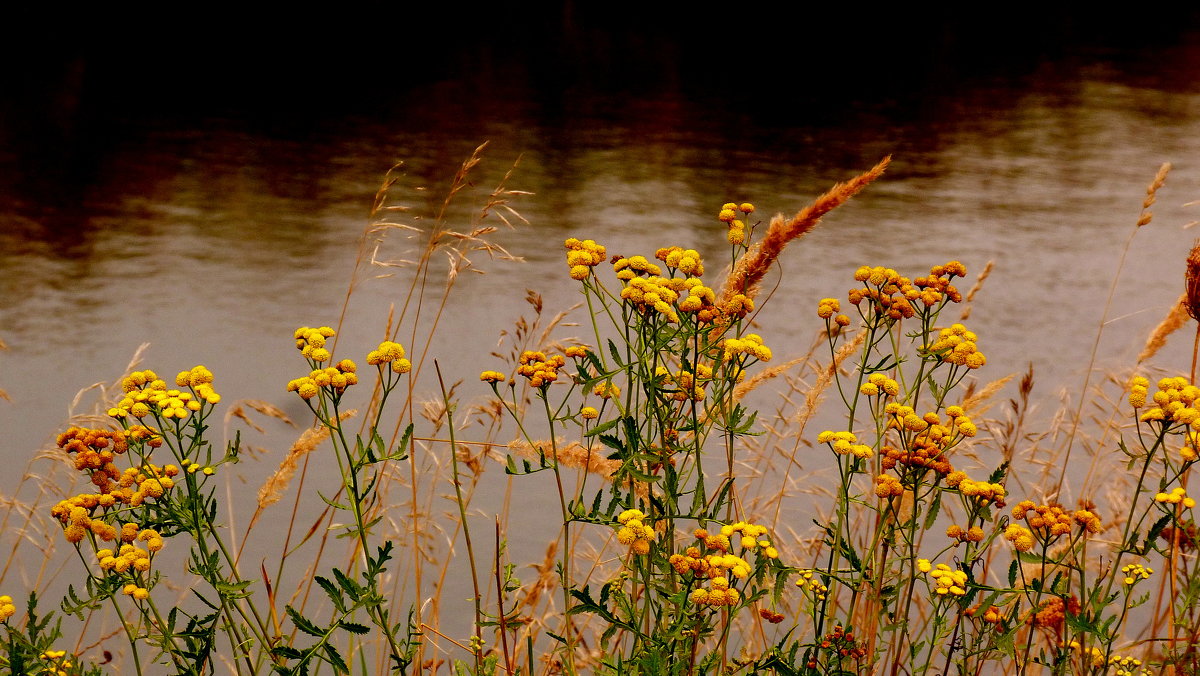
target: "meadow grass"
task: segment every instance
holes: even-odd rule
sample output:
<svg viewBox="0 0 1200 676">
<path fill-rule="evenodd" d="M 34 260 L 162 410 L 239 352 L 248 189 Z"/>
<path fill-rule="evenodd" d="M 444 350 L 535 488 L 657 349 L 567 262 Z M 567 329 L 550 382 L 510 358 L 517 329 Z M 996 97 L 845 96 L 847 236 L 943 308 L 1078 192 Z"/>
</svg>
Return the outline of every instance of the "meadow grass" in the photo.
<svg viewBox="0 0 1200 676">
<path fill-rule="evenodd" d="M 670 243 L 643 256 L 609 256 L 603 244 L 577 236 L 565 240 L 562 281 L 579 287 L 580 305 L 551 314 L 535 292 L 499 350 L 479 354 L 480 382 L 445 382 L 437 338 L 460 276 L 480 260 L 515 258 L 490 239 L 497 229 L 521 224 L 511 169 L 492 190 L 475 188 L 481 145 L 424 213 L 403 191 L 403 165 L 390 169 L 374 200 L 340 316 L 331 325 L 296 329 L 297 377 L 285 386 L 312 414 L 258 490 L 245 528 L 235 529 L 223 476 L 251 447 L 239 433 L 296 423 L 268 402 L 222 400 L 218 375 L 199 365 L 167 378 L 133 361 L 116 383 L 90 391 L 99 408 L 71 419 L 52 450 L 32 461 L 24 482 L 34 497 L 3 504 L 3 531 L 21 533 L 0 574 L 1 673 L 807 674 L 1196 673 L 1200 646 L 1198 543 L 1188 482 L 1200 442 L 1200 391 L 1189 377 L 1150 371 L 1149 362 L 1170 336 L 1200 316 L 1200 253 L 1189 257 L 1185 290 L 1129 371 L 1091 382 L 1049 422 L 1032 414 L 1033 370 L 980 382 L 988 340 L 966 327 L 992 264 L 972 276 L 955 260 L 910 277 L 885 265 L 861 267 L 822 299 L 794 299 L 824 325 L 799 357 L 775 359 L 781 341 L 754 333 L 754 319 L 775 304 L 761 284 L 785 250 L 835 209 L 884 175 L 889 159 L 826 192 L 793 216 L 759 220 L 754 204 L 729 202 L 709 216 L 724 224 L 728 258 L 717 262 Z M 371 278 L 398 273 L 406 289 L 372 349 L 338 343 L 356 289 Z M 1129 241 L 1145 226 L 1170 167 L 1164 165 L 1148 188 Z M 525 546 L 530 494 L 545 513 L 535 553 Z M 767 385 L 781 393 L 767 414 L 751 408 Z M 408 236 L 403 260 L 387 259 L 399 236 Z M 316 469 L 331 454 L 338 469 L 333 479 Z M 498 507 L 479 498 L 483 488 L 503 495 Z M 811 458 L 819 453 L 827 468 L 815 479 Z M 70 584 L 62 603 L 45 593 Z M 1067 486 L 1067 466 L 1084 481 Z"/>
</svg>

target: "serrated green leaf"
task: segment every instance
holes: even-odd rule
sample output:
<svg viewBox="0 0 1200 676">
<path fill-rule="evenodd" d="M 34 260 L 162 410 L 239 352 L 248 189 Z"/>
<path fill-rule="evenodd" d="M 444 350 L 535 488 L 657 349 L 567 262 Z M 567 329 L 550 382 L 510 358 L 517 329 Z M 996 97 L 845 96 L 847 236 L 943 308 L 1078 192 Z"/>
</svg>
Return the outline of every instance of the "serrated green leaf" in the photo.
<svg viewBox="0 0 1200 676">
<path fill-rule="evenodd" d="M 364 635 L 370 632 L 370 627 L 359 623 L 349 622 L 351 621 L 343 620 L 338 623 L 339 628 L 354 634 Z"/>
<path fill-rule="evenodd" d="M 290 605 L 285 605 L 285 611 L 292 621 L 298 630 L 315 637 L 322 637 L 325 632 L 320 628 L 302 615 Z"/>
</svg>

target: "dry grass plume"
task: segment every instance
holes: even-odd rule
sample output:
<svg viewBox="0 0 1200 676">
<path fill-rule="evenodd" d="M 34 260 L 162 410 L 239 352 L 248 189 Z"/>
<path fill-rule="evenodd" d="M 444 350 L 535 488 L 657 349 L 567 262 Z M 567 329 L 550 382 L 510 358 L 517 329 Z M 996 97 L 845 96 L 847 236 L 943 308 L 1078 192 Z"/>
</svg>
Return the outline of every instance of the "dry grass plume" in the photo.
<svg viewBox="0 0 1200 676">
<path fill-rule="evenodd" d="M 884 173 L 891 160 L 890 154 L 868 171 L 846 182 L 836 184 L 789 220 L 778 214 L 773 218 L 763 239 L 750 250 L 738 263 L 725 280 L 721 293 L 721 305 L 739 292 L 752 298 L 756 296 L 762 279 L 789 242 L 802 236 L 817 226 L 824 215 L 843 204 Z"/>
</svg>

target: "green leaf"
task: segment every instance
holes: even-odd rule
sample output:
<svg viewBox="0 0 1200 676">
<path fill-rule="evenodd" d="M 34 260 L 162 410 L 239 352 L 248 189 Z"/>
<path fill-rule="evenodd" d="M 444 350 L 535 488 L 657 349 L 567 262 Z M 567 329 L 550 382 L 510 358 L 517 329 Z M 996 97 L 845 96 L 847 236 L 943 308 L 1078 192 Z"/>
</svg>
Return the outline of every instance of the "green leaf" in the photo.
<svg viewBox="0 0 1200 676">
<path fill-rule="evenodd" d="M 584 435 L 586 437 L 592 437 L 603 433 L 613 428 L 620 422 L 620 418 L 613 418 L 587 431 Z"/>
<path fill-rule="evenodd" d="M 320 628 L 302 615 L 290 605 L 285 605 L 285 611 L 292 621 L 298 630 L 315 637 L 323 637 L 325 632 Z"/>
<path fill-rule="evenodd" d="M 343 620 L 338 623 L 339 628 L 354 634 L 363 635 L 370 633 L 370 627 L 359 623 L 349 622 L 351 621 Z"/>
<path fill-rule="evenodd" d="M 923 524 L 923 529 L 928 530 L 932 528 L 939 514 L 941 506 L 941 502 L 942 490 L 934 490 L 935 494 Z"/>
<path fill-rule="evenodd" d="M 273 647 L 270 651 L 273 656 L 282 657 L 288 659 L 298 660 L 304 658 L 304 653 L 292 647 L 283 645 Z"/>
<path fill-rule="evenodd" d="M 349 674 L 349 670 L 348 666 L 340 653 L 332 643 L 323 643 L 321 646 L 325 654 L 327 660 L 335 670 L 342 673 Z"/>
</svg>

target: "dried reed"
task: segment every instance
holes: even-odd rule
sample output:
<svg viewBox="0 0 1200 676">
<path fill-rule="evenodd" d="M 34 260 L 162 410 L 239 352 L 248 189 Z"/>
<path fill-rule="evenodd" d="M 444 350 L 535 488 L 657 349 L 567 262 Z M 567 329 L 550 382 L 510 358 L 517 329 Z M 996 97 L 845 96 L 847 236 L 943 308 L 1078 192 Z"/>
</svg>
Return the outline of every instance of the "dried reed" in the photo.
<svg viewBox="0 0 1200 676">
<path fill-rule="evenodd" d="M 744 294 L 752 298 L 756 296 L 762 279 L 789 242 L 802 236 L 817 226 L 823 216 L 846 202 L 873 181 L 881 176 L 891 161 L 890 154 L 869 170 L 846 182 L 836 184 L 789 220 L 778 214 L 773 218 L 763 239 L 746 254 L 729 274 L 723 284 L 720 296 L 722 304 L 736 294 Z"/>
</svg>

